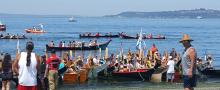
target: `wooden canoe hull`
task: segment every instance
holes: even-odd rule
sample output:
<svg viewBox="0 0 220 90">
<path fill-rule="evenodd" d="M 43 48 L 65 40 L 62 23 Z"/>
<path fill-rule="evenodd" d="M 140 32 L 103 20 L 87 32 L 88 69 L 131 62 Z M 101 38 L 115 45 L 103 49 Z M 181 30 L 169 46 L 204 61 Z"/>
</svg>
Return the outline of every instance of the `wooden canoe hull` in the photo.
<svg viewBox="0 0 220 90">
<path fill-rule="evenodd" d="M 202 70 L 201 73 L 210 77 L 219 77 L 220 75 L 220 70 L 212 69 L 204 69 L 206 70 Z"/>
<path fill-rule="evenodd" d="M 65 73 L 63 79 L 63 83 L 66 84 L 73 84 L 78 82 L 78 74 L 76 73 Z"/>
<path fill-rule="evenodd" d="M 145 69 L 141 71 L 124 72 L 112 72 L 110 76 L 113 77 L 111 79 L 117 80 L 121 80 L 125 81 L 129 80 L 128 81 L 132 80 L 133 81 L 150 81 L 151 77 L 155 70 L 153 69 Z M 101 78 L 106 77 L 103 73 L 105 72 L 103 71 L 99 73 L 99 77 Z"/>
<path fill-rule="evenodd" d="M 209 77 L 219 77 L 220 75 L 220 69 L 216 69 L 212 67 L 208 67 L 208 63 L 203 63 L 205 64 L 199 65 L 197 66 L 197 70 L 204 75 L 205 75 Z"/>
</svg>

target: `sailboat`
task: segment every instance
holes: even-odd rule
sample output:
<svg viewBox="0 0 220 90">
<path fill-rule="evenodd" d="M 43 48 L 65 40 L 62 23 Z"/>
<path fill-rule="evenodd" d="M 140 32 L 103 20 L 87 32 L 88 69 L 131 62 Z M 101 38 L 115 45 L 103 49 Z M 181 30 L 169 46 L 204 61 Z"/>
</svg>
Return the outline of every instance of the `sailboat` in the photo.
<svg viewBox="0 0 220 90">
<path fill-rule="evenodd" d="M 75 18 L 73 17 L 71 17 L 71 19 L 70 17 L 68 21 L 71 22 L 76 22 Z"/>
<path fill-rule="evenodd" d="M 5 31 L 6 29 L 6 25 L 4 24 L 0 21 L 0 31 Z"/>
</svg>

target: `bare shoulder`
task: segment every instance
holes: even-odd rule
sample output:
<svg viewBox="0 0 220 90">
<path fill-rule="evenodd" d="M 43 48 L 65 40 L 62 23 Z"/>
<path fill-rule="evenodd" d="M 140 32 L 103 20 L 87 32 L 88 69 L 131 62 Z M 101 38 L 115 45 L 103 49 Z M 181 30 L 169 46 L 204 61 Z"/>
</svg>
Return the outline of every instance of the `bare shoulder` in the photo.
<svg viewBox="0 0 220 90">
<path fill-rule="evenodd" d="M 21 55 L 19 52 L 18 55 L 17 53 L 15 59 L 12 63 L 12 65 L 17 65 L 20 59 Z"/>
<path fill-rule="evenodd" d="M 36 58 L 39 63 L 40 61 L 40 59 L 41 57 L 35 53 Z"/>
<path fill-rule="evenodd" d="M 19 60 L 21 56 L 21 54 L 19 52 L 17 55 L 16 53 L 16 57 L 15 61 L 19 61 Z"/>
<path fill-rule="evenodd" d="M 191 53 L 195 53 L 195 48 L 190 48 L 189 51 Z"/>
</svg>

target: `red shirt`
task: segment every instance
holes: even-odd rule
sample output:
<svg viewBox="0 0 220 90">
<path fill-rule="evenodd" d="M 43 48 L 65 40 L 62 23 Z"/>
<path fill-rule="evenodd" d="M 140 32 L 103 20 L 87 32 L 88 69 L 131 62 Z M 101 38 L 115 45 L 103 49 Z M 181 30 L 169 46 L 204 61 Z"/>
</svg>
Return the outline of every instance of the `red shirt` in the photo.
<svg viewBox="0 0 220 90">
<path fill-rule="evenodd" d="M 48 59 L 46 63 L 49 65 L 49 70 L 58 70 L 59 69 L 60 59 L 55 55 L 51 55 Z"/>
<path fill-rule="evenodd" d="M 151 50 L 153 54 L 157 51 L 159 50 L 157 48 L 154 44 L 151 48 Z"/>
</svg>

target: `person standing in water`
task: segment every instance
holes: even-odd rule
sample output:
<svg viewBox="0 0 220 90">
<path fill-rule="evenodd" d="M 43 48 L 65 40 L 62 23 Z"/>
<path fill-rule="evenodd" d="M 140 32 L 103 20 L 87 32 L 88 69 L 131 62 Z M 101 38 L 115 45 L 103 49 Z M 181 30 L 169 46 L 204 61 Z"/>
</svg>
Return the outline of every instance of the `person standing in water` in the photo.
<svg viewBox="0 0 220 90">
<path fill-rule="evenodd" d="M 21 52 L 21 53 L 16 55 L 16 59 L 13 64 L 13 70 L 17 75 L 18 73 L 18 78 L 19 84 L 17 90 L 37 90 L 37 73 L 39 69 L 40 61 L 40 57 L 33 52 L 34 47 L 34 43 L 30 41 L 26 43 L 26 52 Z"/>
<path fill-rule="evenodd" d="M 58 82 L 58 73 L 59 65 L 61 61 L 56 54 L 56 52 L 57 51 L 53 50 L 51 51 L 51 55 L 46 62 L 47 66 L 46 64 L 46 68 L 45 72 L 44 77 L 47 77 L 48 75 L 49 85 L 49 90 L 56 90 L 56 89 Z"/>
<path fill-rule="evenodd" d="M 179 42 L 183 44 L 184 48 L 185 48 L 184 51 L 182 58 L 182 62 L 181 60 L 182 64 L 183 73 L 184 85 L 184 90 L 194 90 L 194 87 L 196 87 L 197 80 L 196 77 L 196 60 L 197 56 L 196 51 L 194 47 L 192 47 L 191 42 L 192 41 L 193 41 L 188 34 L 184 34 L 182 39 Z"/>
</svg>

